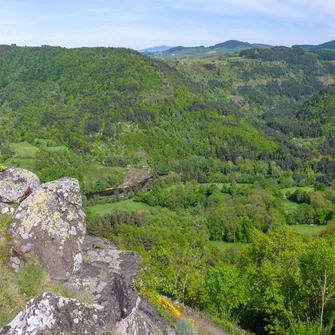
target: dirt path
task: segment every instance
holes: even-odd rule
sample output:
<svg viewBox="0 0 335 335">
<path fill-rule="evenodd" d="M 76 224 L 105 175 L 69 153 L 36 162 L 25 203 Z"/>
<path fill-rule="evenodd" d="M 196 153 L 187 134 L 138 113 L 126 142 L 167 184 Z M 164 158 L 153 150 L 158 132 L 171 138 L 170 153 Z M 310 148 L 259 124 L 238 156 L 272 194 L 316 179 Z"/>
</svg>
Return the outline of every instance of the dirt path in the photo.
<svg viewBox="0 0 335 335">
<path fill-rule="evenodd" d="M 210 321 L 202 318 L 199 313 L 189 308 L 187 308 L 187 315 L 193 319 L 196 323 L 198 327 L 202 334 L 211 335 L 231 335 L 228 333 L 223 329 L 216 326 Z"/>
<path fill-rule="evenodd" d="M 219 328 L 207 321 L 203 319 L 199 318 L 200 319 L 196 319 L 197 324 L 200 330 L 203 334 L 217 335 L 229 335 L 229 333 L 228 333 L 221 328 Z"/>
</svg>

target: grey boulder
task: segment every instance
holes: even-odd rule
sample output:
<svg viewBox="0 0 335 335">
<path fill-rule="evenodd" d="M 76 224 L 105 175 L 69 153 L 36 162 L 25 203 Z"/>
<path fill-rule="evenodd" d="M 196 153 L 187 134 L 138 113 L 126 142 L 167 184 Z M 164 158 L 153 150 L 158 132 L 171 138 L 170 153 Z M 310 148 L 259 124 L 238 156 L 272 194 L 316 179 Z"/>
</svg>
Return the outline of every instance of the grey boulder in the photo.
<svg viewBox="0 0 335 335">
<path fill-rule="evenodd" d="M 25 193 L 29 188 L 34 192 L 40 185 L 40 181 L 38 177 L 33 173 L 27 170 L 19 168 L 9 167 L 0 173 L 0 203 L 12 204 L 18 202 Z"/>
<path fill-rule="evenodd" d="M 37 255 L 41 264 L 47 268 L 52 279 L 66 280 L 73 274 L 80 270 L 82 262 L 81 246 L 83 242 L 86 231 L 85 214 L 83 210 L 79 184 L 76 179 L 68 178 L 63 178 L 56 181 L 41 185 L 36 191 L 20 204 L 19 208 L 15 211 L 13 222 L 10 227 L 10 233 L 13 239 L 13 250 L 11 262 L 15 269 L 18 270 L 25 254 L 31 251 Z"/>
<path fill-rule="evenodd" d="M 74 299 L 63 298 L 49 293 L 44 293 L 42 296 L 32 299 L 20 313 L 13 319 L 11 323 L 6 326 L 0 331 L 0 335 L 45 335 L 76 334 L 81 335 L 108 334 L 101 329 L 104 328 L 103 321 L 105 317 L 100 306 L 89 305 L 81 303 Z"/>
<path fill-rule="evenodd" d="M 140 256 L 135 252 L 118 250 L 109 242 L 103 239 L 87 236 L 83 245 L 83 255 L 84 261 L 81 272 L 71 277 L 65 285 L 72 290 L 84 291 L 92 296 L 93 303 L 104 307 L 106 313 L 106 324 L 108 329 L 112 330 L 111 334 L 122 335 L 132 334 L 137 335 L 141 335 L 176 334 L 150 304 L 138 296 L 136 292 L 132 290 L 131 286 L 134 278 L 138 273 L 140 264 L 143 262 Z"/>
<path fill-rule="evenodd" d="M 100 335 L 178 335 L 149 303 L 138 296 L 131 288 L 132 280 L 137 273 L 142 260 L 137 253 L 117 250 L 112 244 L 105 240 L 93 237 L 86 237 L 83 246 L 83 253 L 84 261 L 81 272 L 71 277 L 65 284 L 68 288 L 91 295 L 92 304 L 84 304 L 74 299 L 63 298 L 47 293 L 30 301 L 22 311 L 6 326 L 0 331 L 0 335 L 53 335 L 66 334 L 81 335 L 85 334 Z"/>
</svg>

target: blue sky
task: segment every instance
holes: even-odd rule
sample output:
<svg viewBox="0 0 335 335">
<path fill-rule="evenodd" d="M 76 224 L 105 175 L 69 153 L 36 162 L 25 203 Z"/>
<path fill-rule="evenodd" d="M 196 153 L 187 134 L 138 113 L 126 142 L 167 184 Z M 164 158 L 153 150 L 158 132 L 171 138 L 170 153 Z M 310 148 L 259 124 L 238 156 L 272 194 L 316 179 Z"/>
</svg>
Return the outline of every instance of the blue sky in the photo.
<svg viewBox="0 0 335 335">
<path fill-rule="evenodd" d="M 119 46 L 137 49 L 165 44 L 173 46 L 180 45 L 188 46 L 201 45 L 211 45 L 231 39 L 253 42 L 286 45 L 311 43 L 316 44 L 335 39 L 335 0 L 141 0 L 122 1 L 102 0 L 95 1 L 91 0 L 0 0 L 1 15 L 0 20 L 0 44 L 37 45 L 45 44 L 69 47 L 92 46 Z"/>
</svg>

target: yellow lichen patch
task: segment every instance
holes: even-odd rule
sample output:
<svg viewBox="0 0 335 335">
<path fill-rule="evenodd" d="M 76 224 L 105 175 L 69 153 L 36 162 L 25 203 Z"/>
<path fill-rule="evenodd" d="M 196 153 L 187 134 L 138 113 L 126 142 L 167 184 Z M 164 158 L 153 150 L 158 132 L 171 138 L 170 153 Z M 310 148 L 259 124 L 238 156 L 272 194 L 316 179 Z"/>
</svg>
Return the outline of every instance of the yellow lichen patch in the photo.
<svg viewBox="0 0 335 335">
<path fill-rule="evenodd" d="M 21 225 L 19 229 L 19 234 L 21 235 L 25 234 L 29 234 L 31 230 L 35 224 L 42 221 L 44 217 L 48 217 L 49 215 L 47 207 L 45 204 L 48 200 L 52 199 L 52 194 L 43 193 L 39 193 L 35 195 L 34 196 L 34 197 L 29 207 L 31 210 L 29 214 L 26 213 L 22 218 Z M 18 215 L 20 215 L 22 211 L 19 211 Z"/>
</svg>

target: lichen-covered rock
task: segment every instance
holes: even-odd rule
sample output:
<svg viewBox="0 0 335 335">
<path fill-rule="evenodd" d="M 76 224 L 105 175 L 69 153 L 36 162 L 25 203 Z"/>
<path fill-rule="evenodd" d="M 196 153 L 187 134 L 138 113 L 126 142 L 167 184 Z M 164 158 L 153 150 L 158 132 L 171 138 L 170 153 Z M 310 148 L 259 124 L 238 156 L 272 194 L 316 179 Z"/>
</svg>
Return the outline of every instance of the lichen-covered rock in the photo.
<svg viewBox="0 0 335 335">
<path fill-rule="evenodd" d="M 149 303 L 139 297 L 131 287 L 133 279 L 137 275 L 142 259 L 137 253 L 128 251 L 120 251 L 108 241 L 93 237 L 85 237 L 86 229 L 78 180 L 68 178 L 64 178 L 57 181 L 44 184 L 33 191 L 19 206 L 14 214 L 14 218 L 9 230 L 12 237 L 12 253 L 10 261 L 14 269 L 18 271 L 22 266 L 26 258 L 27 253 L 32 252 L 38 256 L 40 263 L 48 269 L 51 278 L 55 283 L 59 282 L 68 288 L 89 294 L 92 299 L 93 305 L 84 304 L 72 299 L 63 298 L 47 293 L 30 301 L 24 310 L 18 314 L 14 320 L 0 331 L 0 335 L 57 335 L 61 334 L 134 335 L 176 335 L 176 333 Z"/>
<path fill-rule="evenodd" d="M 102 239 L 87 236 L 82 247 L 84 261 L 81 272 L 72 276 L 66 285 L 70 288 L 74 289 L 83 290 L 91 295 L 94 303 L 104 306 L 108 312 L 109 320 L 113 324 L 125 318 L 129 315 L 136 304 L 137 296 L 130 288 L 133 278 L 138 274 L 139 265 L 143 262 L 138 254 L 134 252 L 124 251 L 117 250 L 112 244 Z"/>
<path fill-rule="evenodd" d="M 85 219 L 85 214 L 82 208 L 82 203 L 79 185 L 77 179 L 67 178 L 63 178 L 56 181 L 41 185 L 36 191 L 20 204 L 14 215 L 14 220 L 9 229 L 14 241 L 13 245 L 14 249 L 13 256 L 22 253 L 26 253 L 32 251 L 37 255 L 42 265 L 46 266 L 50 274 L 53 279 L 65 280 L 80 270 L 82 262 L 81 246 L 83 242 L 86 231 Z"/>
<path fill-rule="evenodd" d="M 131 288 L 132 281 L 137 274 L 142 260 L 138 254 L 134 252 L 117 250 L 112 244 L 105 240 L 93 237 L 86 236 L 83 246 L 83 253 L 84 261 L 81 272 L 71 277 L 66 286 L 72 289 L 83 290 L 90 294 L 94 303 L 103 306 L 107 314 L 106 322 L 113 331 L 111 334 L 120 335 L 125 335 L 130 334 L 139 335 L 176 334 L 151 306 L 137 295 Z"/>
<path fill-rule="evenodd" d="M 108 314 L 102 306 L 95 304 L 91 305 L 82 303 L 74 299 L 64 298 L 45 292 L 42 296 L 32 299 L 20 313 L 6 326 L 0 330 L 0 335 L 61 335 L 59 334 L 75 335 L 176 335 L 176 332 L 166 326 L 166 321 L 161 318 L 151 307 L 155 314 L 154 319 L 152 314 L 149 315 L 140 310 L 140 298 L 137 299 L 136 305 L 130 314 L 118 324 L 107 322 L 108 318 Z"/>
<path fill-rule="evenodd" d="M 19 168 L 9 167 L 0 173 L 0 203 L 5 203 L 9 204 L 13 203 L 18 202 L 27 190 L 29 187 L 33 192 L 39 187 L 40 183 L 39 178 L 33 173 L 27 170 Z"/>
<path fill-rule="evenodd" d="M 91 294 L 92 300 L 92 305 L 83 304 L 73 299 L 60 298 L 51 294 L 46 294 L 29 302 L 24 310 L 18 314 L 14 320 L 0 331 L 0 335 L 51 335 L 66 334 L 129 335 L 173 335 L 177 334 L 149 303 L 138 296 L 131 288 L 132 280 L 137 273 L 142 260 L 136 252 L 124 252 L 116 249 L 112 244 L 105 240 L 87 236 L 83 245 L 83 256 L 85 260 L 82 267 L 82 271 L 72 276 L 65 284 L 68 288 Z"/>
<path fill-rule="evenodd" d="M 57 335 L 62 334 L 99 335 L 108 334 L 104 324 L 105 314 L 102 310 L 101 306 L 95 305 L 89 305 L 81 303 L 74 299 L 62 298 L 49 293 L 45 293 L 41 296 L 33 299 L 26 305 L 25 309 L 16 316 L 13 321 L 0 331 L 0 335 Z"/>
</svg>

